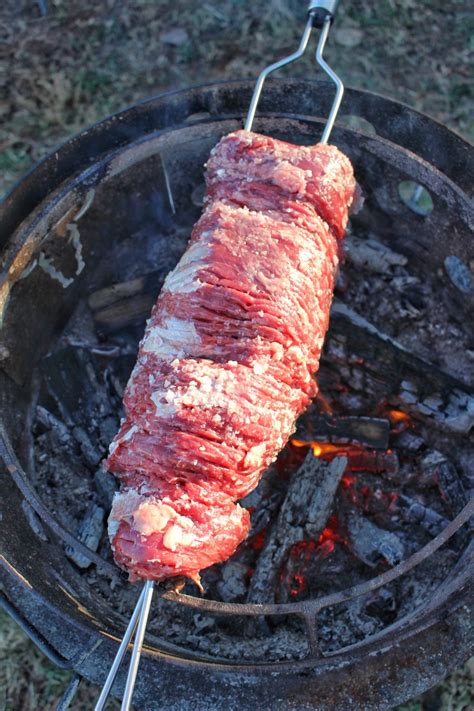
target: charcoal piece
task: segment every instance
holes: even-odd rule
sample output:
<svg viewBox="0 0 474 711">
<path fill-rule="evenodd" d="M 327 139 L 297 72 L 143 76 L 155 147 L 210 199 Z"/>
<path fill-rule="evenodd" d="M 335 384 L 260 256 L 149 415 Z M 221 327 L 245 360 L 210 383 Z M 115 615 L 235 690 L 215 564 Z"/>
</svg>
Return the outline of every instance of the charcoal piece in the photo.
<svg viewBox="0 0 474 711">
<path fill-rule="evenodd" d="M 330 462 L 315 458 L 311 450 L 299 469 L 293 476 L 288 487 L 286 497 L 282 505 L 277 518 L 270 531 L 257 563 L 251 581 L 247 601 L 255 603 L 274 602 L 277 580 L 279 571 L 291 547 L 296 543 L 305 539 L 318 539 L 325 526 L 333 505 L 334 496 L 347 463 L 346 457 L 339 457 Z"/>
<path fill-rule="evenodd" d="M 109 334 L 122 329 L 133 324 L 140 324 L 147 318 L 155 302 L 164 279 L 164 270 L 157 270 L 128 281 L 110 285 L 95 292 L 89 296 L 88 303 L 92 311 L 94 320 L 98 331 L 103 334 Z"/>
<path fill-rule="evenodd" d="M 411 524 L 415 523 L 419 525 L 435 538 L 449 523 L 449 520 L 429 507 L 414 499 L 401 493 L 397 498 L 393 505 L 393 510 L 399 514 L 403 521 Z"/>
<path fill-rule="evenodd" d="M 115 493 L 118 489 L 118 483 L 116 478 L 101 467 L 94 473 L 94 484 L 99 497 L 100 502 L 101 502 L 107 511 L 111 508 L 113 498 Z"/>
<path fill-rule="evenodd" d="M 91 310 L 95 312 L 112 305 L 122 300 L 144 292 L 146 278 L 143 276 L 128 281 L 114 284 L 100 289 L 89 296 L 88 303 Z"/>
<path fill-rule="evenodd" d="M 101 441 L 104 447 L 108 448 L 109 444 L 113 439 L 119 428 L 119 416 L 108 416 L 99 422 L 99 432 Z"/>
<path fill-rule="evenodd" d="M 388 449 L 390 429 L 390 423 L 388 419 L 371 417 L 343 416 L 322 415 L 314 412 L 313 407 L 298 420 L 295 438 L 306 440 L 310 439 L 334 443 L 351 443 L 384 450 Z"/>
<path fill-rule="evenodd" d="M 276 463 L 271 464 L 262 477 L 256 489 L 251 492 L 240 502 L 242 506 L 251 511 L 251 532 L 248 538 L 252 538 L 266 529 L 274 518 L 280 507 L 285 497 L 287 490 L 287 484 L 278 475 Z"/>
<path fill-rule="evenodd" d="M 357 267 L 374 273 L 383 274 L 388 274 L 392 273 L 395 266 L 403 266 L 407 264 L 407 257 L 393 251 L 377 240 L 371 239 L 362 239 L 351 235 L 346 238 L 344 245 L 347 260 Z"/>
<path fill-rule="evenodd" d="M 104 510 L 92 502 L 87 509 L 86 513 L 78 528 L 77 535 L 78 540 L 93 552 L 97 551 L 104 528 Z M 86 570 L 92 563 L 88 558 L 68 545 L 66 548 L 66 555 L 79 567 Z"/>
<path fill-rule="evenodd" d="M 103 335 L 107 335 L 125 328 L 131 325 L 143 324 L 150 312 L 155 302 L 154 297 L 144 294 L 119 301 L 119 302 L 106 307 L 95 312 L 94 317 L 98 332 Z"/>
<path fill-rule="evenodd" d="M 90 371 L 86 369 L 89 356 L 85 350 L 71 347 L 67 347 L 57 351 L 42 360 L 41 369 L 49 392 L 56 404 L 65 422 L 69 427 L 73 424 L 82 424 L 81 410 L 92 415 L 91 406 L 95 399 L 96 389 L 96 383 L 90 380 Z"/>
<path fill-rule="evenodd" d="M 399 462 L 398 455 L 392 451 L 382 452 L 376 451 L 362 450 L 348 453 L 348 471 L 365 471 L 375 473 L 386 473 L 389 478 L 394 477 L 399 473 Z"/>
<path fill-rule="evenodd" d="M 72 430 L 73 437 L 78 442 L 85 461 L 90 467 L 96 467 L 102 458 L 101 452 L 97 449 L 86 431 L 81 427 L 76 426 Z"/>
<path fill-rule="evenodd" d="M 60 420 L 51 413 L 47 409 L 40 405 L 38 405 L 36 409 L 36 423 L 40 425 L 45 431 L 50 431 L 58 447 L 65 447 L 66 445 L 71 443 L 72 438 L 69 428 Z"/>
<path fill-rule="evenodd" d="M 424 438 L 410 430 L 406 430 L 394 436 L 394 444 L 397 449 L 407 451 L 411 453 L 416 453 L 423 449 L 425 442 Z"/>
<path fill-rule="evenodd" d="M 433 450 L 426 455 L 421 462 L 420 468 L 424 477 L 429 479 L 436 484 L 452 515 L 456 516 L 466 504 L 468 499 L 466 492 L 462 484 L 460 477 L 452 463 L 439 451 Z"/>
<path fill-rule="evenodd" d="M 404 547 L 397 535 L 392 532 L 380 528 L 365 517 L 356 514 L 352 514 L 348 517 L 347 526 L 349 537 L 349 545 L 353 553 L 363 562 L 371 567 L 375 567 L 383 560 L 387 561 L 391 566 L 397 565 L 404 559 L 405 553 Z"/>
<path fill-rule="evenodd" d="M 414 403 L 411 409 L 415 412 L 429 418 L 435 423 L 441 426 L 444 430 L 462 434 L 468 434 L 474 426 L 474 396 L 458 389 L 454 389 L 444 397 L 436 393 L 432 394 Z"/>
</svg>

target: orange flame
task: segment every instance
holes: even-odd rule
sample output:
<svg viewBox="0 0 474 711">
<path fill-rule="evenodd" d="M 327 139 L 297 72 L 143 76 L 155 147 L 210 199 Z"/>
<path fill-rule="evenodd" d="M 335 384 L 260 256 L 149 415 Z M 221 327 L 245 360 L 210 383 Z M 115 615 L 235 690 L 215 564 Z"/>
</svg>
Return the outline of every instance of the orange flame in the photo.
<svg viewBox="0 0 474 711">
<path fill-rule="evenodd" d="M 338 456 L 342 456 L 353 453 L 357 453 L 363 451 L 362 447 L 355 445 L 338 445 L 324 442 L 310 441 L 306 441 L 295 439 L 291 439 L 292 444 L 297 447 L 311 447 L 313 451 L 314 456 L 319 457 L 323 457 L 327 456 L 331 457 Z"/>
<path fill-rule="evenodd" d="M 397 424 L 401 422 L 409 423 L 411 420 L 410 416 L 405 412 L 396 409 L 392 409 L 387 411 L 387 415 L 392 424 Z"/>
</svg>

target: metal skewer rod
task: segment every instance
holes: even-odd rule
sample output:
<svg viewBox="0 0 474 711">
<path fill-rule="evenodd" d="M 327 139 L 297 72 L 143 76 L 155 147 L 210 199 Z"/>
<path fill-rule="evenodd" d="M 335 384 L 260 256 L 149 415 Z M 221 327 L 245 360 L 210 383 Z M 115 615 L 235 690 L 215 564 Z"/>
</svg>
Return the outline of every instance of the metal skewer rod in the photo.
<svg viewBox="0 0 474 711">
<path fill-rule="evenodd" d="M 154 582 L 148 579 L 145 584 L 143 592 L 144 596 L 139 616 L 138 626 L 135 639 L 125 689 L 121 707 L 121 711 L 129 711 L 135 685 L 136 678 L 142 650 L 143 641 L 146 629 L 154 588 Z"/>
<path fill-rule="evenodd" d="M 106 702 L 123 658 L 127 650 L 130 641 L 135 631 L 143 605 L 145 594 L 145 586 L 139 597 L 133 613 L 118 650 L 98 700 L 93 711 L 102 711 Z"/>
<path fill-rule="evenodd" d="M 260 96 L 265 80 L 269 74 L 278 69 L 291 63 L 301 57 L 305 52 L 311 33 L 313 25 L 313 19 L 309 15 L 305 27 L 298 50 L 282 59 L 266 67 L 259 75 L 252 97 L 244 128 L 249 131 L 251 130 Z"/>
<path fill-rule="evenodd" d="M 318 64 L 336 85 L 336 93 L 320 143 L 327 143 L 338 113 L 344 92 L 344 85 L 339 77 L 323 58 L 323 54 L 331 24 L 333 20 L 338 0 L 311 0 L 308 9 L 308 15 L 304 31 L 298 49 L 292 54 L 268 66 L 260 73 L 255 86 L 244 127 L 249 132 L 252 128 L 256 111 L 265 80 L 269 74 L 293 62 L 303 56 L 306 50 L 313 26 L 321 28 L 321 33 L 316 52 L 316 60 Z"/>
<path fill-rule="evenodd" d="M 329 31 L 331 23 L 331 19 L 329 15 L 325 19 L 316 52 L 316 61 L 336 85 L 336 93 L 320 143 L 325 144 L 327 143 L 338 113 L 344 92 L 344 85 L 339 77 L 327 63 L 323 57 L 323 54 Z"/>
</svg>

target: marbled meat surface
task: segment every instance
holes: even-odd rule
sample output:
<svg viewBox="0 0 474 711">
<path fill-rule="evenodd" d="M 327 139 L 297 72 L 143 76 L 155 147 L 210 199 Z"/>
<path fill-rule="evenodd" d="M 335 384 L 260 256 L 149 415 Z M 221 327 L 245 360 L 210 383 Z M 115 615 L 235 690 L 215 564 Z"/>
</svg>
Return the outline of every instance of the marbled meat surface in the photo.
<svg viewBox="0 0 474 711">
<path fill-rule="evenodd" d="M 207 166 L 207 193 L 203 215 L 195 226 L 186 252 L 167 278 L 149 320 L 124 397 L 125 418 L 111 446 L 106 465 L 121 481 L 121 490 L 115 497 L 109 521 L 109 533 L 116 562 L 129 572 L 132 581 L 139 578 L 160 580 L 185 575 L 199 583 L 199 570 L 228 558 L 249 532 L 249 513 L 236 502 L 255 488 L 264 470 L 275 458 L 294 429 L 295 420 L 318 390 L 314 378 L 327 328 L 339 251 L 356 185 L 350 162 L 334 145 L 296 146 L 244 130 L 226 135 L 213 150 Z"/>
</svg>

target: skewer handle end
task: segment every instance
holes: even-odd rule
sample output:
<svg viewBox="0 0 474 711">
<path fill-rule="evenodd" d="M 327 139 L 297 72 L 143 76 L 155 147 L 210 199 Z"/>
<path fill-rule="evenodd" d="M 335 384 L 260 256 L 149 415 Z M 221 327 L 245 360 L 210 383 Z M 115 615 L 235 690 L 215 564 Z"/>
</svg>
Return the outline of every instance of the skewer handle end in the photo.
<svg viewBox="0 0 474 711">
<path fill-rule="evenodd" d="M 312 18 L 313 26 L 317 28 L 322 28 L 325 22 L 328 18 L 331 23 L 334 19 L 338 3 L 338 0 L 310 0 L 308 7 L 308 13 Z"/>
</svg>

